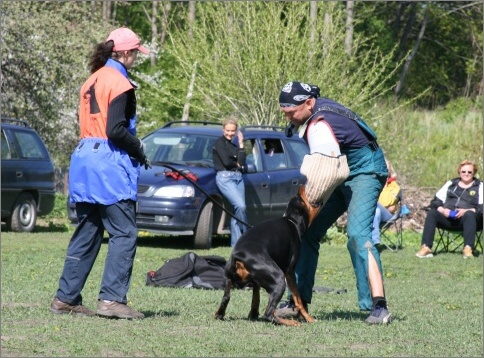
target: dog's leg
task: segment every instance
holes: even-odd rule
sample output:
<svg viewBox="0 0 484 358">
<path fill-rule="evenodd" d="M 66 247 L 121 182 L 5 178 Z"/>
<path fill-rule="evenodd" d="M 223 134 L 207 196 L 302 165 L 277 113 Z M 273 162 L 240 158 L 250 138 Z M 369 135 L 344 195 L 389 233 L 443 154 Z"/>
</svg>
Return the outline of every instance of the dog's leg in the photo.
<svg viewBox="0 0 484 358">
<path fill-rule="evenodd" d="M 291 292 L 294 303 L 296 309 L 304 318 L 307 322 L 315 322 L 315 319 L 309 315 L 309 314 L 304 307 L 302 300 L 299 293 L 296 281 L 294 272 L 292 270 L 290 273 L 286 273 L 285 277 L 286 277 L 287 284 Z"/>
<path fill-rule="evenodd" d="M 260 297 L 260 286 L 254 282 L 253 284 L 252 293 L 253 291 L 252 298 L 251 309 L 249 313 L 248 318 L 250 320 L 254 320 L 258 319 L 259 315 Z"/>
<path fill-rule="evenodd" d="M 218 309 L 215 313 L 215 318 L 221 320 L 223 320 L 225 315 L 226 309 L 230 300 L 230 292 L 233 285 L 233 284 L 232 280 L 228 279 L 227 278 L 226 284 L 224 289 L 224 293 L 221 304 L 220 305 Z"/>
<path fill-rule="evenodd" d="M 264 318 L 272 323 L 290 326 L 301 326 L 300 322 L 295 320 L 285 319 L 278 316 L 276 314 L 277 305 L 280 301 L 285 292 L 286 285 L 283 272 L 274 264 L 274 267 L 270 268 L 266 271 L 267 275 L 260 281 L 265 283 L 262 287 L 268 292 L 269 296 L 269 300 L 264 314 Z"/>
</svg>

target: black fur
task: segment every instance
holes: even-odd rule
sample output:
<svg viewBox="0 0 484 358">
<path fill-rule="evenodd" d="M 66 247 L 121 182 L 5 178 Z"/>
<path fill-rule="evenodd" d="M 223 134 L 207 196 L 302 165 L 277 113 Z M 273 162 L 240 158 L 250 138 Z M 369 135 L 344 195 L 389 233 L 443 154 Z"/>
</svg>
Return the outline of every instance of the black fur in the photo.
<svg viewBox="0 0 484 358">
<path fill-rule="evenodd" d="M 246 285 L 252 286 L 253 293 L 252 304 L 248 319 L 257 319 L 259 315 L 260 291 L 261 287 L 266 290 L 269 296 L 269 301 L 263 317 L 270 322 L 292 325 L 300 325 L 295 321 L 290 321 L 279 318 L 274 313 L 286 289 L 286 280 L 295 300 L 296 306 L 307 321 L 314 321 L 304 309 L 297 290 L 294 271 L 299 255 L 302 235 L 310 224 L 309 205 L 303 198 L 300 192 L 289 201 L 283 217 L 266 221 L 253 227 L 240 237 L 233 249 L 225 269 L 225 289 L 221 305 L 215 314 L 216 319 L 224 319 L 226 308 L 230 300 L 230 291 L 233 286 L 242 287 Z"/>
</svg>

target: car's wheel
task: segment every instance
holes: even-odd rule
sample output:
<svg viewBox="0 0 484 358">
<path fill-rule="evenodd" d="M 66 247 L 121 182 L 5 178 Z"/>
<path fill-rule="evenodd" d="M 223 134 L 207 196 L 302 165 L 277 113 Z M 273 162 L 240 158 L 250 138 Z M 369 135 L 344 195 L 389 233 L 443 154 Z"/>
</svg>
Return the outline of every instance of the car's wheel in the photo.
<svg viewBox="0 0 484 358">
<path fill-rule="evenodd" d="M 206 202 L 202 208 L 197 225 L 195 229 L 194 238 L 194 249 L 211 249 L 213 230 L 213 202 Z"/>
<path fill-rule="evenodd" d="M 37 215 L 37 209 L 36 202 L 32 195 L 28 193 L 22 193 L 15 202 L 13 211 L 11 217 L 7 221 L 7 228 L 12 231 L 19 232 L 32 232 L 35 227 Z"/>
</svg>

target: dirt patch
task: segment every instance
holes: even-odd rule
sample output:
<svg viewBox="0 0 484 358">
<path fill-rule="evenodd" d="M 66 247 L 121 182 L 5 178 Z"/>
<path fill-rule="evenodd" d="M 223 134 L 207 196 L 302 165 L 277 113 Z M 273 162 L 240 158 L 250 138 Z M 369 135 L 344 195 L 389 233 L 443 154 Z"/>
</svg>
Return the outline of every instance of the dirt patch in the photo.
<svg viewBox="0 0 484 358">
<path fill-rule="evenodd" d="M 410 214 L 405 217 L 403 221 L 403 230 L 412 230 L 418 232 L 422 232 L 424 223 L 427 213 L 427 208 L 438 189 L 434 187 L 429 187 L 417 188 L 403 185 L 400 183 L 403 193 L 403 204 L 405 204 L 410 211 Z M 337 220 L 337 227 L 345 228 L 347 216 L 346 213 Z"/>
</svg>

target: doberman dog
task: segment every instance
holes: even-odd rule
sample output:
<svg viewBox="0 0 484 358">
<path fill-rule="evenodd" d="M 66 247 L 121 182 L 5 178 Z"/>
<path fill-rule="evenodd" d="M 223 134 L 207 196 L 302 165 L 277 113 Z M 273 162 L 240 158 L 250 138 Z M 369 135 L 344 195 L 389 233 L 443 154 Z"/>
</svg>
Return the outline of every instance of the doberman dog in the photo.
<svg viewBox="0 0 484 358">
<path fill-rule="evenodd" d="M 296 310 L 302 315 L 307 322 L 315 322 L 314 318 L 310 316 L 304 307 L 298 291 L 295 276 L 295 266 L 298 260 L 301 242 L 301 237 L 320 209 L 311 206 L 307 200 L 304 186 L 301 186 L 295 196 L 290 199 L 282 218 L 271 219 L 252 227 L 241 236 L 235 245 L 225 268 L 225 284 L 224 293 L 221 304 L 215 314 L 216 319 L 223 319 L 230 299 L 230 292 L 233 286 L 240 287 L 251 284 L 253 292 L 251 308 L 248 316 L 249 320 L 255 320 L 259 317 L 260 291 L 261 286 L 268 292 L 269 300 L 264 315 L 265 319 L 273 323 L 291 326 L 301 326 L 298 321 L 280 318 L 276 314 L 276 308 L 286 290 L 286 282 L 292 294 Z"/>
</svg>

